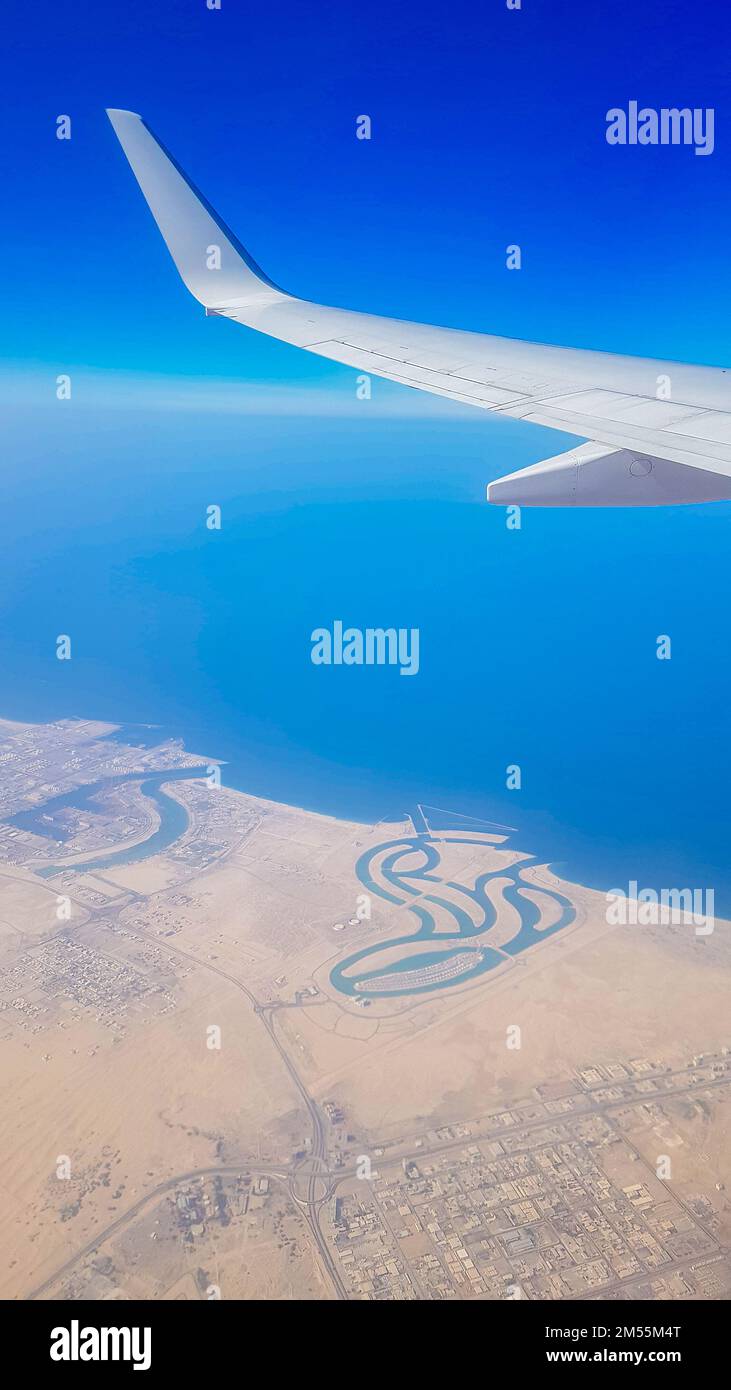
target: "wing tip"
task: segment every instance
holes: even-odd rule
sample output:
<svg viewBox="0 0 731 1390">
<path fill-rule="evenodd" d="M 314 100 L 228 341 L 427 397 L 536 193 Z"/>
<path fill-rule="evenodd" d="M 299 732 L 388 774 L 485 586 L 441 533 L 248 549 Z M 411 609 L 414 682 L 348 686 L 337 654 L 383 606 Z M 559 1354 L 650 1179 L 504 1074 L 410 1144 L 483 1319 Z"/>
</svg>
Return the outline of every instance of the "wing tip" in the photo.
<svg viewBox="0 0 731 1390">
<path fill-rule="evenodd" d="M 113 126 L 115 122 L 115 118 L 130 118 L 135 120 L 142 121 L 142 116 L 138 113 L 127 109 L 115 108 L 105 108 L 105 112 Z"/>
</svg>

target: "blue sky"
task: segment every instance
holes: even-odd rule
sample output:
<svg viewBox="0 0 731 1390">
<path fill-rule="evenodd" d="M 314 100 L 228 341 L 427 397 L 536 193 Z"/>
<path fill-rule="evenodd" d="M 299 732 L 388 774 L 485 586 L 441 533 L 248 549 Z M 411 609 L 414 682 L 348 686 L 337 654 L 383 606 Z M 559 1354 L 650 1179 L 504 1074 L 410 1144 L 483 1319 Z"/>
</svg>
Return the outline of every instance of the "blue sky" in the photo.
<svg viewBox="0 0 731 1390">
<path fill-rule="evenodd" d="M 139 110 L 271 276 L 293 292 L 315 300 L 472 329 L 618 351 L 724 364 L 729 360 L 728 260 L 731 207 L 726 46 L 709 6 L 578 3 L 525 4 L 520 12 L 499 4 L 450 4 L 448 25 L 443 4 L 252 5 L 223 0 L 221 11 L 208 11 L 203 0 L 130 0 L 57 6 L 43 0 L 24 13 L 17 6 L 5 17 L 7 121 L 5 263 L 18 267 L 3 295 L 4 357 L 17 361 L 268 380 L 350 383 L 350 374 L 226 323 L 207 321 L 180 284 L 104 115 L 106 105 Z M 606 110 L 634 99 L 651 106 L 716 106 L 716 150 L 705 159 L 684 148 L 610 148 L 605 141 Z M 514 242 L 523 248 L 523 270 L 505 270 L 505 247 Z M 372 141 L 355 140 L 355 117 L 366 112 L 373 120 Z M 54 138 L 57 114 L 73 118 L 71 142 Z"/>
</svg>

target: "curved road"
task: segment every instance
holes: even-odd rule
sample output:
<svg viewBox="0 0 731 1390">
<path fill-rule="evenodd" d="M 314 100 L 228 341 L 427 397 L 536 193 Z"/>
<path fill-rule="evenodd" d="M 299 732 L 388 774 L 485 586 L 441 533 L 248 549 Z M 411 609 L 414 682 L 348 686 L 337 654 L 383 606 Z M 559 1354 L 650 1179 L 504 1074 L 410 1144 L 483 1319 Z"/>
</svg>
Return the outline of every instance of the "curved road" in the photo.
<svg viewBox="0 0 731 1390">
<path fill-rule="evenodd" d="M 320 1227 L 320 1209 L 329 1196 L 330 1186 L 324 1196 L 317 1195 L 318 1174 L 313 1173 L 309 1183 L 306 1202 L 296 1196 L 292 1187 L 293 1165 L 268 1165 L 257 1162 L 248 1165 L 243 1161 L 229 1168 L 207 1168 L 176 1176 L 144 1196 L 132 1207 L 61 1266 L 41 1284 L 25 1297 L 29 1300 L 37 1298 L 80 1259 L 90 1253 L 124 1223 L 134 1216 L 150 1201 L 180 1182 L 195 1177 L 216 1174 L 237 1174 L 247 1167 L 289 1180 L 291 1194 L 302 1208 L 323 1263 L 329 1275 L 338 1298 L 347 1299 L 348 1293 Z M 165 950 L 219 976 L 244 994 L 267 1032 L 310 1117 L 312 1132 L 310 1157 L 320 1162 L 324 1171 L 328 1173 L 325 1122 L 316 1103 L 298 1073 L 291 1058 L 278 1037 L 268 1012 L 273 1006 L 260 1003 L 252 992 L 243 982 L 219 967 L 201 959 L 166 940 L 163 945 Z M 158 937 L 135 926 L 134 934 L 161 948 L 161 943 Z"/>
</svg>

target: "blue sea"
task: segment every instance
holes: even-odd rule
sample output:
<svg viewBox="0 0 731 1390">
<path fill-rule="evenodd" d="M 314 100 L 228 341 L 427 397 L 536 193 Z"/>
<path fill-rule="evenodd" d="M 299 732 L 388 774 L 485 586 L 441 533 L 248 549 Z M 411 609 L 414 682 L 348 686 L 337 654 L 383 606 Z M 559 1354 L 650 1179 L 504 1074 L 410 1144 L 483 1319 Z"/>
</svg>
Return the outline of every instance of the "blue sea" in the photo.
<svg viewBox="0 0 731 1390">
<path fill-rule="evenodd" d="M 422 803 L 517 828 L 513 842 L 554 864 L 560 874 L 594 886 L 713 887 L 718 912 L 731 912 L 729 837 L 730 511 L 728 505 L 630 510 L 524 510 L 519 531 L 507 528 L 505 512 L 484 501 L 487 481 L 570 445 L 569 437 L 444 406 L 425 412 L 361 410 L 301 414 L 58 404 L 37 408 L 10 400 L 4 407 L 6 432 L 0 567 L 0 715 L 12 719 L 45 721 L 72 716 L 156 727 L 155 735 L 180 737 L 193 753 L 224 760 L 223 781 L 251 793 L 366 822 L 401 817 Z M 310 633 L 337 620 L 351 626 L 416 627 L 420 630 L 420 673 L 403 678 L 396 667 L 325 667 L 312 665 Z M 72 660 L 56 660 L 57 635 L 71 636 Z M 206 529 L 207 507 L 222 507 L 221 531 Z M 657 660 L 657 637 L 670 636 L 672 660 Z M 521 767 L 521 789 L 507 790 L 506 768 Z"/>
</svg>

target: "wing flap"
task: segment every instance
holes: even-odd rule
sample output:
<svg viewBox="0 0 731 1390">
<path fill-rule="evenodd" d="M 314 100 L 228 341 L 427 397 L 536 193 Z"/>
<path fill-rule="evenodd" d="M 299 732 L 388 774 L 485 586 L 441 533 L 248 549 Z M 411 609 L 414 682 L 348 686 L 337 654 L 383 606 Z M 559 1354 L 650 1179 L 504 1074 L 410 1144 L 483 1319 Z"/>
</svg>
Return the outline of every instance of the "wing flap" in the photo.
<svg viewBox="0 0 731 1390">
<path fill-rule="evenodd" d="M 566 409 L 554 409 L 547 403 L 535 403 L 526 410 L 521 410 L 519 418 L 545 427 L 557 429 L 618 448 L 626 448 L 664 458 L 691 467 L 707 468 L 731 476 L 731 444 L 707 440 L 690 433 L 681 434 L 677 431 L 647 428 L 630 422 L 572 412 Z M 505 413 L 514 414 L 509 408 Z"/>
</svg>

